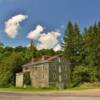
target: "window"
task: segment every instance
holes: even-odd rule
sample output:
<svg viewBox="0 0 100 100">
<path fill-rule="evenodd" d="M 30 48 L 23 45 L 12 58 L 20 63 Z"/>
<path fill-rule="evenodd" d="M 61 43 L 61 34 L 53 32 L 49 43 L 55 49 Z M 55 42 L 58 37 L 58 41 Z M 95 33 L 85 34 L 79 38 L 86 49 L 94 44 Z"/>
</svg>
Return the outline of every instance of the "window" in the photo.
<svg viewBox="0 0 100 100">
<path fill-rule="evenodd" d="M 44 79 L 45 78 L 45 74 L 42 74 L 42 78 Z"/>
<path fill-rule="evenodd" d="M 56 74 L 53 74 L 53 79 L 56 79 Z"/>
<path fill-rule="evenodd" d="M 64 74 L 64 78 L 67 79 L 67 74 Z"/>
<path fill-rule="evenodd" d="M 56 65 L 52 66 L 54 67 L 54 70 L 56 70 Z"/>
<path fill-rule="evenodd" d="M 42 71 L 46 70 L 46 66 L 44 65 L 40 66 L 42 67 Z"/>
<path fill-rule="evenodd" d="M 64 70 L 67 71 L 67 66 L 64 66 Z"/>
</svg>

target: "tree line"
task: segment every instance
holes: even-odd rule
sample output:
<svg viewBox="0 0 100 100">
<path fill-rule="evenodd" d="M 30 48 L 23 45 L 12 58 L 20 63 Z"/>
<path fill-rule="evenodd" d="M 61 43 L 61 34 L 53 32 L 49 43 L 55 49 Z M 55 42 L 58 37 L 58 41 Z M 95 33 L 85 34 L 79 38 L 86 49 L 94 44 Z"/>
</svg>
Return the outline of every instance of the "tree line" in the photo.
<svg viewBox="0 0 100 100">
<path fill-rule="evenodd" d="M 78 27 L 77 23 L 73 23 L 70 21 L 69 21 L 65 32 L 64 39 L 63 48 L 64 46 L 64 51 L 63 53 L 66 59 L 70 60 L 71 64 L 71 81 L 73 84 L 74 82 L 76 86 L 77 85 L 84 82 L 99 82 L 100 80 L 100 22 L 95 23 L 92 25 L 83 29 L 85 30 L 82 32 L 80 32 L 79 25 Z"/>
</svg>

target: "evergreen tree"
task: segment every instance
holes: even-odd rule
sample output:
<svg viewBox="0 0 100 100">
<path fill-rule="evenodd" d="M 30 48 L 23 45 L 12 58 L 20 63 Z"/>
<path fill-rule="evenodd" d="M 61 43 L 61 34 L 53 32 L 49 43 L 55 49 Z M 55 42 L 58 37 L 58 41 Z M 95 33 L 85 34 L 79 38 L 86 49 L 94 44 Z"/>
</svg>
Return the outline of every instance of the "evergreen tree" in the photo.
<svg viewBox="0 0 100 100">
<path fill-rule="evenodd" d="M 64 35 L 64 56 L 68 59 L 70 59 L 71 51 L 70 50 L 72 46 L 71 45 L 72 41 L 71 37 L 72 39 L 71 35 L 73 32 L 73 26 L 71 22 L 69 20 L 67 27 L 67 28 Z M 70 47 L 70 48 L 69 49 L 69 47 Z"/>
<path fill-rule="evenodd" d="M 78 25 L 75 23 L 76 24 L 72 24 L 69 20 L 67 27 L 66 32 L 65 30 L 64 41 L 64 54 L 67 59 L 70 60 L 73 65 L 75 65 L 80 64 L 81 60 L 82 57 L 80 56 L 82 55 L 81 52 L 82 39 Z"/>
<path fill-rule="evenodd" d="M 93 26 L 89 27 L 87 33 L 85 30 L 84 33 L 83 37 L 84 41 L 84 49 L 85 53 L 84 51 L 85 59 L 85 64 L 91 65 L 92 66 L 96 66 L 100 65 L 100 52 L 99 54 L 100 50 L 100 29 L 99 22 L 97 25 L 96 22 Z"/>
<path fill-rule="evenodd" d="M 4 45 L 4 44 L 0 42 L 0 47 L 3 47 Z"/>
<path fill-rule="evenodd" d="M 30 50 L 32 51 L 36 51 L 36 48 L 34 44 L 33 40 L 31 40 L 30 45 Z"/>
<path fill-rule="evenodd" d="M 31 58 L 36 57 L 37 57 L 37 50 L 34 44 L 33 40 L 31 40 L 29 49 L 28 52 L 30 56 L 31 54 Z"/>
</svg>

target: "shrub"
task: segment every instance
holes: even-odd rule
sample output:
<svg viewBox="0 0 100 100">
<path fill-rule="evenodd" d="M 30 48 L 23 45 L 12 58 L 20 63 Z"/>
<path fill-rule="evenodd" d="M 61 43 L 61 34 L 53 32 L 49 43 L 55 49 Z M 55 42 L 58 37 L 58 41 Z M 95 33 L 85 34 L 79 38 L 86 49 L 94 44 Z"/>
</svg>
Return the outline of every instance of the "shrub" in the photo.
<svg viewBox="0 0 100 100">
<path fill-rule="evenodd" d="M 97 67 L 84 66 L 80 65 L 82 66 L 76 66 L 73 70 L 72 75 L 72 79 L 73 83 L 76 83 L 74 85 L 76 86 L 81 83 L 88 82 L 94 82 L 98 81 L 97 74 Z"/>
</svg>

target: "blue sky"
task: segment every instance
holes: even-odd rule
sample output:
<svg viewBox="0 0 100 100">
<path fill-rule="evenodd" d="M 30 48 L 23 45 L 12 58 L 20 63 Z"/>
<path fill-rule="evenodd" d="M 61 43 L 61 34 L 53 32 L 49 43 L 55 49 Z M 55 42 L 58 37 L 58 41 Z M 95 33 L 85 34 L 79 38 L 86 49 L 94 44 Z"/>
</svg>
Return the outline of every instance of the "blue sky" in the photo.
<svg viewBox="0 0 100 100">
<path fill-rule="evenodd" d="M 0 0 L 0 41 L 4 43 L 5 45 L 12 46 L 16 46 L 20 45 L 25 46 L 29 43 L 30 40 L 26 38 L 27 34 L 31 31 L 36 27 L 36 25 L 40 24 L 45 27 L 45 30 L 46 32 L 55 30 L 56 29 L 62 30 L 61 31 L 62 34 L 63 34 L 64 31 L 67 23 L 70 20 L 74 22 L 77 22 L 81 29 L 81 32 L 85 26 L 88 26 L 92 24 L 96 21 L 100 20 L 100 0 Z M 21 27 L 19 33 L 16 37 L 17 38 L 12 39 L 8 37 L 6 33 L 4 32 L 5 22 L 12 17 L 17 15 L 20 14 L 28 15 L 28 19 L 21 23 Z M 63 28 L 60 27 L 64 26 L 63 27 Z"/>
</svg>

